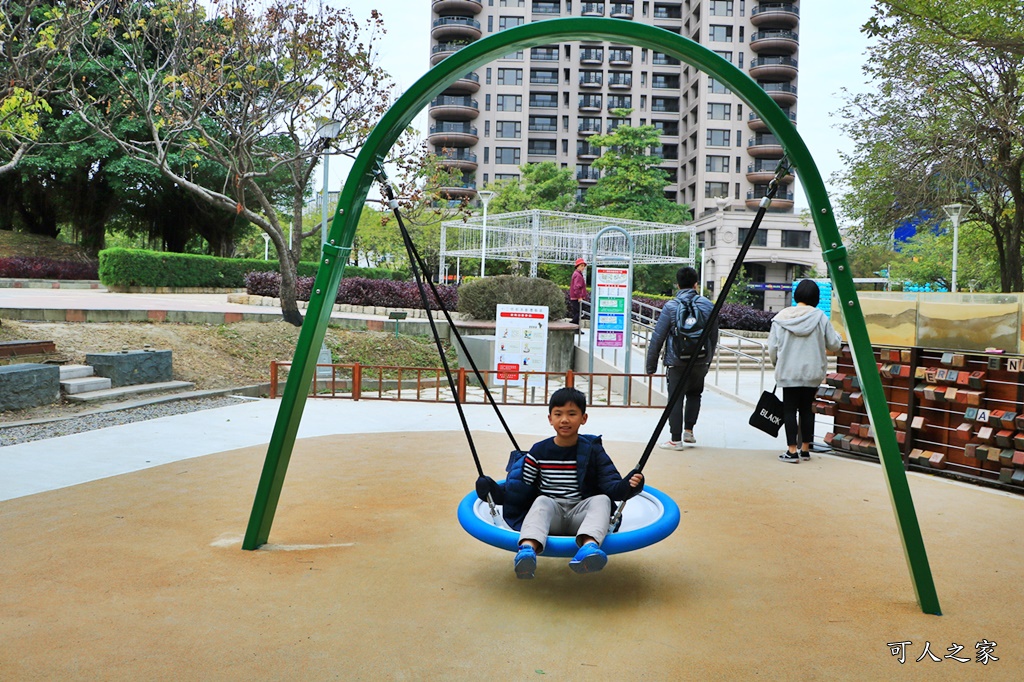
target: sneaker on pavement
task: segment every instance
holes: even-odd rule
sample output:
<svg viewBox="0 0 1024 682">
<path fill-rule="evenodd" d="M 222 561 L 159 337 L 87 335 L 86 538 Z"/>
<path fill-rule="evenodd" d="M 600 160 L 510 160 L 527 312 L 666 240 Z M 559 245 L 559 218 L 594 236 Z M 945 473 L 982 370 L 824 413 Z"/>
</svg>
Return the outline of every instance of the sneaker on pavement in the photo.
<svg viewBox="0 0 1024 682">
<path fill-rule="evenodd" d="M 801 459 L 805 461 L 809 461 L 811 457 L 810 452 L 801 450 L 799 453 Z"/>
<path fill-rule="evenodd" d="M 799 463 L 800 459 L 797 453 L 791 453 L 787 451 L 777 457 L 781 462 L 794 463 Z"/>
<path fill-rule="evenodd" d="M 577 573 L 583 574 L 596 572 L 601 570 L 607 563 L 608 559 L 606 553 L 593 543 L 588 543 L 581 547 L 569 564 L 570 569 Z"/>
<path fill-rule="evenodd" d="M 514 568 L 517 579 L 533 579 L 535 576 L 535 572 L 537 564 L 537 558 L 536 551 L 530 546 L 525 544 L 520 546 L 514 560 Z"/>
<path fill-rule="evenodd" d="M 678 441 L 667 440 L 659 445 L 659 448 L 663 449 L 672 450 L 683 450 L 684 446 L 682 442 Z"/>
<path fill-rule="evenodd" d="M 683 438 L 683 443 L 696 443 L 696 440 L 692 431 L 684 431 Z"/>
</svg>

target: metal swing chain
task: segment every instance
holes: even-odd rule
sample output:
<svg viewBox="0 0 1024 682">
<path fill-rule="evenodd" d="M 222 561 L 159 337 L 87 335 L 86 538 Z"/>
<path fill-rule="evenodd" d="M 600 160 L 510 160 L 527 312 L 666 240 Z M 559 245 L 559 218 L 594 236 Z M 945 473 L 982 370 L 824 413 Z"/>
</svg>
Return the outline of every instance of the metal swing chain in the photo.
<svg viewBox="0 0 1024 682">
<path fill-rule="evenodd" d="M 378 165 L 374 173 L 377 180 L 381 183 L 390 207 L 396 216 L 405 245 L 410 258 L 410 263 L 441 360 L 479 476 L 484 476 L 482 468 L 452 374 L 442 347 L 434 319 L 430 312 L 422 275 L 426 270 L 426 265 L 414 245 L 402 218 L 392 189 L 382 167 Z M 431 280 L 426 278 L 441 311 L 444 315 L 451 331 L 468 361 L 488 400 L 516 451 L 521 450 L 490 391 L 485 380 L 468 350 L 451 317 L 437 289 Z M 497 524 L 498 514 L 492 496 L 488 493 L 488 502 L 492 518 Z"/>
<path fill-rule="evenodd" d="M 735 260 L 724 285 L 717 297 L 707 323 L 702 331 L 697 343 L 697 347 L 703 347 L 710 335 L 713 324 L 717 321 L 720 311 L 735 280 L 738 276 L 746 255 L 756 235 L 757 230 L 772 200 L 776 196 L 781 180 L 793 170 L 786 156 L 779 161 L 774 176 L 768 184 L 765 196 L 761 199 L 757 213 Z M 660 418 L 636 467 L 636 471 L 642 472 L 655 446 L 657 439 L 667 423 L 671 409 L 683 396 L 683 390 L 699 356 L 695 354 L 690 356 L 685 365 L 681 379 L 672 392 Z M 612 526 L 617 527 L 626 501 L 621 501 L 612 518 Z"/>
</svg>

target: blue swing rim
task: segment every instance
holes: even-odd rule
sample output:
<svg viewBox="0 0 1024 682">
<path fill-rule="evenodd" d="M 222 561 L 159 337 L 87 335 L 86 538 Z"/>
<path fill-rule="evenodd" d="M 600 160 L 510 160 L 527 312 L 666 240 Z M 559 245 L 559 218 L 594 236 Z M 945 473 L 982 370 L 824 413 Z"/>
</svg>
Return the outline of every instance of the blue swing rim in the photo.
<svg viewBox="0 0 1024 682">
<path fill-rule="evenodd" d="M 678 505 L 666 493 L 646 485 L 640 494 L 654 498 L 661 506 L 662 514 L 653 522 L 639 528 L 608 534 L 602 544 L 602 548 L 608 555 L 637 550 L 665 539 L 675 531 L 680 521 L 680 511 Z M 468 494 L 460 503 L 457 510 L 459 523 L 470 535 L 483 542 L 498 548 L 514 552 L 518 550 L 519 531 L 495 525 L 476 514 L 475 509 L 478 498 L 475 491 Z M 578 549 L 574 537 L 550 536 L 542 556 L 567 558 L 574 556 Z"/>
</svg>

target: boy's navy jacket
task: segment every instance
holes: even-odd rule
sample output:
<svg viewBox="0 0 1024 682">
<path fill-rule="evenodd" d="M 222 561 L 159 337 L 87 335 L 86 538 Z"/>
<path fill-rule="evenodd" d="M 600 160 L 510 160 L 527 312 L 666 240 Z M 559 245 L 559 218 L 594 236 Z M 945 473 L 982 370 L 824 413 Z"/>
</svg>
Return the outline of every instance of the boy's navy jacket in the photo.
<svg viewBox="0 0 1024 682">
<path fill-rule="evenodd" d="M 643 482 L 636 488 L 631 488 L 628 481 L 635 469 L 623 479 L 603 447 L 601 436 L 580 434 L 577 443 L 577 474 L 581 497 L 585 499 L 603 493 L 615 501 L 625 500 L 643 491 Z M 523 472 L 526 453 L 521 451 L 513 451 L 510 456 L 506 480 L 492 491 L 495 503 L 502 505 L 503 516 L 507 524 L 515 530 L 520 530 L 526 515 L 539 492 L 539 479 L 532 487 L 523 481 Z"/>
</svg>

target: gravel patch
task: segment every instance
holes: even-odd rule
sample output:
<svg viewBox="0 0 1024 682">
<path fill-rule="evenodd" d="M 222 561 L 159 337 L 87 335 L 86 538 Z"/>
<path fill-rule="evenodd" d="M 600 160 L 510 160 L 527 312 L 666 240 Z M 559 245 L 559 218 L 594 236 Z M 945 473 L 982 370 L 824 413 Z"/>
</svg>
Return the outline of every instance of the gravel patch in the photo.
<svg viewBox="0 0 1024 682">
<path fill-rule="evenodd" d="M 153 403 L 141 406 L 93 413 L 64 418 L 33 424 L 6 427 L 0 426 L 0 447 L 63 436 L 164 417 L 235 405 L 249 401 L 242 398 L 230 396 L 214 396 Z"/>
</svg>

